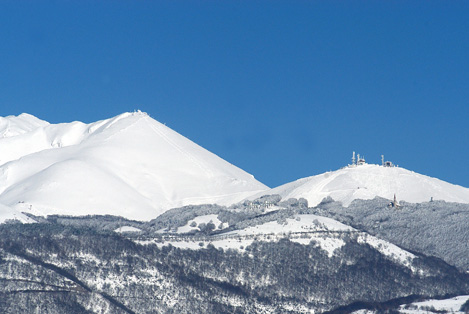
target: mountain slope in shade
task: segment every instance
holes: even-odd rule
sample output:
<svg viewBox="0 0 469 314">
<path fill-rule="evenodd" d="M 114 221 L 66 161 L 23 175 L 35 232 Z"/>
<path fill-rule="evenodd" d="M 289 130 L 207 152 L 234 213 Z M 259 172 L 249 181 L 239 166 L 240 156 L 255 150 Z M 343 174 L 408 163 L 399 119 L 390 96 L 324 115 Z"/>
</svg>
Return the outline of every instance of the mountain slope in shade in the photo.
<svg viewBox="0 0 469 314">
<path fill-rule="evenodd" d="M 294 198 L 305 198 L 310 206 L 317 206 L 326 196 L 341 202 L 347 207 L 354 199 L 372 199 L 378 196 L 383 198 L 392 199 L 396 193 L 397 199 L 413 203 L 426 202 L 432 200 L 443 200 L 448 202 L 469 203 L 469 189 L 410 171 L 399 167 L 386 167 L 369 164 L 343 168 L 335 171 L 300 179 L 269 190 L 269 194 L 280 194 L 283 199 Z"/>
<path fill-rule="evenodd" d="M 256 192 L 267 190 L 266 186 L 256 180 L 249 174 L 211 153 L 142 112 L 123 114 L 113 118 L 89 124 L 78 122 L 59 124 L 51 124 L 26 114 L 15 117 L 8 117 L 0 119 L 0 127 L 4 137 L 0 139 L 0 202 L 18 210 L 42 215 L 55 214 L 75 215 L 104 214 L 118 215 L 137 220 L 146 220 L 154 218 L 169 208 L 193 204 L 209 203 L 230 204 L 241 200 Z"/>
</svg>

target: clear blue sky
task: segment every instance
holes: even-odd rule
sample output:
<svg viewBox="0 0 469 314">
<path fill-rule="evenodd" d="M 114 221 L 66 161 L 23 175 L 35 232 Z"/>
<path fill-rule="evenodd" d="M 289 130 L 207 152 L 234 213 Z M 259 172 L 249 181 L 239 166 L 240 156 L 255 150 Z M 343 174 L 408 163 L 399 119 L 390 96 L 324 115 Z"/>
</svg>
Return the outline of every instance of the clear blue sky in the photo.
<svg viewBox="0 0 469 314">
<path fill-rule="evenodd" d="M 340 168 L 350 162 L 352 151 L 364 154 L 368 162 L 379 163 L 381 154 L 403 167 L 469 188 L 469 1 L 188 1 L 37 1 L 0 1 L 0 117 L 27 112 L 52 123 L 75 121 L 91 122 L 139 109 L 223 158 L 254 175 L 259 180 L 272 187 L 300 178 Z"/>
</svg>

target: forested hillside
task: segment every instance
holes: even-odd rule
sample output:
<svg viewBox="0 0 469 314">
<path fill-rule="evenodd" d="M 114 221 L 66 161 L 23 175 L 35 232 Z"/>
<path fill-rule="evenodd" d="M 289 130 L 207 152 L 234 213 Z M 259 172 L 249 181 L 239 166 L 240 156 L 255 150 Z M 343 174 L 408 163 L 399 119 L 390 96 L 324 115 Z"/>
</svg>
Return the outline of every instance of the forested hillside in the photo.
<svg viewBox="0 0 469 314">
<path fill-rule="evenodd" d="M 278 240 L 268 241 L 255 240 L 243 250 L 218 249 L 210 243 L 213 233 L 191 235 L 204 240 L 203 247 L 195 250 L 178 248 L 168 243 L 141 245 L 136 234 L 130 237 L 88 226 L 74 226 L 50 222 L 35 224 L 5 224 L 0 226 L 1 247 L 0 252 L 0 312 L 7 313 L 64 313 L 305 313 L 313 311 L 326 311 L 361 300 L 380 302 L 410 295 L 440 296 L 469 293 L 469 280 L 467 275 L 438 259 L 419 256 L 414 259 L 410 267 L 397 263 L 370 245 L 359 241 L 355 232 L 345 232 L 340 235 L 343 245 L 331 256 L 315 241 L 305 244 L 290 241 L 288 235 Z M 160 242 L 165 239 L 155 235 Z"/>
</svg>

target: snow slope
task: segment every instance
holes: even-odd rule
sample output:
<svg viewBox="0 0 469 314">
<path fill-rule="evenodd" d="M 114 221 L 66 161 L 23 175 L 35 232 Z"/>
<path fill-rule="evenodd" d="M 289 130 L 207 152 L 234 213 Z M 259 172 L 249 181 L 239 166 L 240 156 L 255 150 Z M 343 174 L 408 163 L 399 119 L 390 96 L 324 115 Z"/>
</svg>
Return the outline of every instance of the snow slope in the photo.
<svg viewBox="0 0 469 314">
<path fill-rule="evenodd" d="M 436 300 L 438 299 L 412 303 L 407 305 L 400 306 L 399 311 L 400 313 L 411 314 L 434 313 L 449 313 L 447 312 L 462 314 L 465 312 L 460 311 L 462 305 L 469 300 L 469 295 L 462 295 L 464 296 L 459 296 L 448 299 Z"/>
<path fill-rule="evenodd" d="M 30 218 L 18 211 L 2 204 L 0 204 L 0 223 L 4 223 L 7 221 L 18 221 L 24 223 L 31 223 L 35 222 L 34 220 Z"/>
<path fill-rule="evenodd" d="M 360 231 L 331 218 L 310 214 L 300 214 L 290 218 L 286 218 L 283 222 L 271 221 L 261 224 L 227 232 L 222 232 L 205 238 L 201 236 L 195 238 L 187 237 L 178 237 L 179 233 L 194 231 L 197 227 L 190 228 L 189 224 L 179 229 L 174 233 L 161 230 L 160 234 L 168 234 L 164 242 L 159 239 L 136 241 L 141 244 L 155 244 L 159 246 L 171 245 L 175 247 L 194 250 L 201 249 L 210 244 L 217 248 L 230 249 L 241 251 L 255 241 L 271 242 L 287 238 L 291 241 L 305 245 L 313 241 L 320 248 L 326 252 L 329 257 L 333 256 L 337 250 L 346 244 L 344 237 L 354 234 L 358 243 L 365 243 L 374 248 L 389 259 L 415 272 L 423 273 L 419 268 L 412 265 L 415 255 L 391 243 Z M 215 215 L 204 215 L 191 220 L 200 223 L 214 222 L 216 226 L 220 222 Z"/>
<path fill-rule="evenodd" d="M 426 202 L 431 199 L 462 203 L 469 203 L 469 189 L 410 171 L 399 167 L 385 167 L 369 164 L 343 168 L 339 170 L 305 178 L 271 189 L 268 194 L 280 194 L 283 199 L 294 198 L 305 198 L 310 206 L 317 206 L 324 198 L 329 196 L 347 206 L 355 199 L 372 199 L 377 196 L 390 199 L 396 194 L 397 199 L 413 203 Z M 251 200 L 261 195 L 260 194 L 250 197 Z"/>
<path fill-rule="evenodd" d="M 0 118 L 0 186 L 0 202 L 17 210 L 41 215 L 58 214 L 73 215 L 106 214 L 119 215 L 130 219 L 147 220 L 154 218 L 168 209 L 191 204 L 214 203 L 228 205 L 268 188 L 251 175 L 225 161 L 143 113 L 123 113 L 113 118 L 89 124 L 78 122 L 59 124 L 50 124 L 27 114 Z"/>
<path fill-rule="evenodd" d="M 408 314 L 417 314 L 440 313 L 465 314 L 461 309 L 462 305 L 469 300 L 469 295 L 461 295 L 463 296 L 458 296 L 448 299 L 432 299 L 424 301 L 401 305 L 398 310 L 399 313 Z M 375 310 L 359 310 L 357 311 L 351 313 L 353 314 L 374 314 L 379 312 Z"/>
</svg>

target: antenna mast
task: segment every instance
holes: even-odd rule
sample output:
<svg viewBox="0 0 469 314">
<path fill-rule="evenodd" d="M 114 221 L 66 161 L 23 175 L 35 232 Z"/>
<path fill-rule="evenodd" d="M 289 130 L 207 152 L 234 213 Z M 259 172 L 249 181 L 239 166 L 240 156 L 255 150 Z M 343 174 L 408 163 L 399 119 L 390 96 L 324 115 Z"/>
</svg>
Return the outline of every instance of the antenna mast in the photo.
<svg viewBox="0 0 469 314">
<path fill-rule="evenodd" d="M 355 165 L 355 151 L 353 151 L 352 164 L 353 165 Z"/>
</svg>

